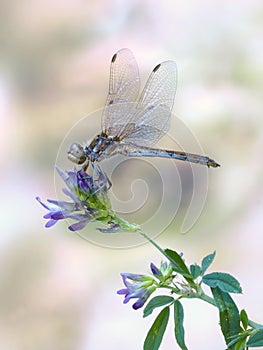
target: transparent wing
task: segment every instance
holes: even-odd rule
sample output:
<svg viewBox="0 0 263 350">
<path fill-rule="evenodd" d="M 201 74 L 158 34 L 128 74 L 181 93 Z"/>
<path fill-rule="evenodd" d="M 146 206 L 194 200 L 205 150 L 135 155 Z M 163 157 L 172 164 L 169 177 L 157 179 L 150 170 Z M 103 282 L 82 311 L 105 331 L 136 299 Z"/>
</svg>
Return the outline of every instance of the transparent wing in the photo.
<svg viewBox="0 0 263 350">
<path fill-rule="evenodd" d="M 126 120 L 130 117 L 130 112 L 134 107 L 134 103 L 138 97 L 140 86 L 139 72 L 137 63 L 133 54 L 129 49 L 125 48 L 115 53 L 111 61 L 109 85 L 109 91 L 102 117 L 102 129 L 108 136 L 114 136 L 118 133 L 121 126 L 126 124 Z"/>
<path fill-rule="evenodd" d="M 134 112 L 130 116 L 125 125 L 121 128 L 118 136 L 125 142 L 135 143 L 138 145 L 149 146 L 154 144 L 169 130 L 171 114 L 175 96 L 177 83 L 177 72 L 176 63 L 172 61 L 165 61 L 155 67 L 150 76 L 142 93 Z"/>
</svg>

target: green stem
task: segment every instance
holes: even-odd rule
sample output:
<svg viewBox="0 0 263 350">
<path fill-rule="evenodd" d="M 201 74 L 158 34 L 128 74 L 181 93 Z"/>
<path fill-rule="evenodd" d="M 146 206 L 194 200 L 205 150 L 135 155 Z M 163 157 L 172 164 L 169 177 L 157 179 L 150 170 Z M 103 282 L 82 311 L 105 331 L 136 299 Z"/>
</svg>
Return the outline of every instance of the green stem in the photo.
<svg viewBox="0 0 263 350">
<path fill-rule="evenodd" d="M 190 297 L 193 298 L 197 298 L 207 302 L 212 305 L 215 306 L 216 306 L 214 301 L 213 298 L 212 298 L 207 295 L 202 291 L 201 290 L 201 294 L 199 290 L 199 293 L 192 293 Z M 166 257 L 167 257 L 166 252 L 150 237 L 144 232 L 143 231 L 139 229 L 137 232 L 142 236 L 145 238 L 158 250 Z M 171 287 L 166 286 L 165 288 L 168 288 L 172 290 L 176 293 L 176 291 Z M 168 258 L 169 260 L 169 257 Z"/>
<path fill-rule="evenodd" d="M 196 297 L 204 301 L 205 301 L 214 306 L 216 306 L 213 298 L 212 298 L 205 294 L 201 294 L 203 295 L 197 295 Z"/>
<path fill-rule="evenodd" d="M 189 298 L 195 298 L 200 299 L 207 302 L 212 305 L 215 306 L 216 306 L 214 301 L 213 298 L 212 298 L 205 294 L 191 293 L 187 294 L 179 292 L 174 287 L 168 286 L 163 286 L 159 288 L 164 288 L 168 289 L 172 291 L 176 294 L 182 296 L 180 297 Z"/>
<path fill-rule="evenodd" d="M 137 232 L 142 236 L 145 238 L 156 248 L 165 256 L 166 256 L 166 254 L 164 250 L 150 237 L 144 232 L 143 231 L 139 229 Z"/>
</svg>

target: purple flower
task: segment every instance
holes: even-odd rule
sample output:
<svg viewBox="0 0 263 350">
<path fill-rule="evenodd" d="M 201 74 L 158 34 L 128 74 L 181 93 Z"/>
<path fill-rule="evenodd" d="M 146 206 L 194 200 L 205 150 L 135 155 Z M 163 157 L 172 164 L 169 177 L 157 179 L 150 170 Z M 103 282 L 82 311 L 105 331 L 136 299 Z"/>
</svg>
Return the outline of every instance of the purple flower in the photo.
<svg viewBox="0 0 263 350">
<path fill-rule="evenodd" d="M 158 277 L 158 278 L 162 276 L 162 275 L 159 269 L 152 263 L 151 262 L 150 267 L 152 272 L 154 276 Z"/>
<path fill-rule="evenodd" d="M 103 186 L 99 186 L 97 182 L 93 180 L 93 178 L 82 170 L 78 171 L 77 170 L 64 172 L 57 168 L 59 174 L 66 184 L 68 188 L 62 190 L 64 194 L 68 196 L 71 200 L 70 202 L 66 201 L 51 200 L 49 199 L 46 201 L 51 204 L 44 204 L 39 197 L 36 198 L 43 207 L 50 211 L 43 217 L 50 220 L 46 223 L 45 227 L 51 227 L 56 224 L 59 220 L 66 219 L 72 219 L 78 221 L 67 228 L 72 231 L 82 230 L 90 221 L 94 220 L 99 213 L 99 209 L 107 209 L 107 205 L 103 202 L 102 197 L 99 197 L 105 190 Z M 97 208 L 93 208 L 90 202 L 94 203 L 95 198 L 99 204 Z M 93 194 L 97 192 L 99 193 L 97 195 Z"/>
<path fill-rule="evenodd" d="M 165 282 L 169 278 L 172 276 L 173 270 L 171 264 L 167 264 L 167 262 L 161 262 L 160 267 L 161 268 L 157 268 L 152 262 L 150 266 L 150 267 L 153 274 L 160 282 Z"/>
<path fill-rule="evenodd" d="M 142 307 L 151 294 L 155 291 L 157 287 L 155 279 L 152 277 L 144 275 L 128 273 L 123 273 L 121 274 L 125 288 L 117 291 L 117 294 L 125 296 L 124 300 L 124 304 L 128 303 L 133 297 L 139 299 L 131 306 L 136 310 Z"/>
<path fill-rule="evenodd" d="M 136 310 L 142 307 L 145 303 L 149 297 L 157 288 L 162 286 L 168 281 L 173 279 L 173 270 L 171 265 L 166 262 L 161 262 L 159 269 L 151 262 L 150 266 L 153 276 L 141 275 L 143 274 L 123 273 L 121 274 L 124 284 L 126 288 L 118 290 L 117 294 L 125 296 L 124 300 L 124 304 L 128 303 L 133 297 L 139 299 L 131 306 Z"/>
<path fill-rule="evenodd" d="M 49 205 L 45 204 L 41 201 L 39 197 L 36 197 L 37 201 L 45 208 L 50 211 L 42 217 L 46 218 L 44 219 L 48 219 L 50 220 L 46 223 L 45 227 L 49 228 L 56 224 L 57 221 L 68 218 L 79 220 L 79 223 L 87 220 L 87 215 L 81 214 L 74 214 L 74 211 L 76 211 L 76 207 L 75 203 L 72 203 L 64 201 L 46 200 L 51 204 Z"/>
<path fill-rule="evenodd" d="M 67 228 L 72 231 L 77 231 L 85 228 L 88 223 L 92 221 L 98 221 L 108 227 L 99 230 L 104 233 L 111 233 L 119 230 L 130 231 L 134 231 L 138 230 L 138 226 L 133 225 L 117 217 L 115 213 L 112 211 L 110 202 L 107 193 L 107 182 L 103 173 L 99 173 L 99 176 L 95 179 L 84 171 L 82 170 L 66 171 L 64 172 L 57 168 L 56 169 L 58 173 L 67 185 L 67 188 L 62 189 L 63 193 L 69 197 L 69 201 L 52 200 L 48 199 L 47 204 L 43 203 L 39 197 L 36 197 L 37 201 L 49 212 L 42 217 L 49 220 L 44 227 L 50 228 L 60 220 L 69 219 L 76 221 Z"/>
</svg>

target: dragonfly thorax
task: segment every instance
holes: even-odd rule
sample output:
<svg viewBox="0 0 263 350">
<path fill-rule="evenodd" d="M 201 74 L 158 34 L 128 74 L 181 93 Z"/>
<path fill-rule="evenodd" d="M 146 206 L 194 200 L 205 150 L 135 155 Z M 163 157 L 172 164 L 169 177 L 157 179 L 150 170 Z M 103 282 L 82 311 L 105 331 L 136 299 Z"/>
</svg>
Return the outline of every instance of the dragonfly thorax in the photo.
<svg viewBox="0 0 263 350">
<path fill-rule="evenodd" d="M 107 151 L 112 151 L 112 149 L 114 146 L 114 140 L 106 135 L 102 134 L 100 134 L 93 139 L 89 146 L 85 147 L 84 151 L 86 156 L 91 162 L 98 161 L 99 161 L 104 158 L 107 157 Z"/>
<path fill-rule="evenodd" d="M 88 165 L 88 161 L 92 162 L 99 161 L 110 156 L 117 146 L 117 138 L 108 137 L 106 134 L 102 133 L 94 138 L 88 146 L 84 147 L 78 143 L 73 143 L 70 147 L 68 154 L 68 159 L 74 163 L 80 165 L 86 162 Z"/>
</svg>

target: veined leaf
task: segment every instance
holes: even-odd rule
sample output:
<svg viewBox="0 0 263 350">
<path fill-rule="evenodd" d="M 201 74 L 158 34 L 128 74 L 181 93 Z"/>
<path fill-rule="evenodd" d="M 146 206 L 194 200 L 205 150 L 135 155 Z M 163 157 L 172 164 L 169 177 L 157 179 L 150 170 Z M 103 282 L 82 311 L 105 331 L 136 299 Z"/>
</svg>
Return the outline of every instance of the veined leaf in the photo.
<svg viewBox="0 0 263 350">
<path fill-rule="evenodd" d="M 244 329 L 246 330 L 248 326 L 248 317 L 246 312 L 243 308 L 243 310 L 241 310 L 240 315 L 240 319 L 242 323 Z"/>
<path fill-rule="evenodd" d="M 210 254 L 203 258 L 201 265 L 202 275 L 204 275 L 204 274 L 209 267 L 212 263 L 214 259 L 216 252 L 215 250 L 212 254 Z"/>
<path fill-rule="evenodd" d="M 173 270 L 184 276 L 188 281 L 193 281 L 193 277 L 191 276 L 190 272 L 184 262 L 182 258 L 178 253 L 174 251 L 169 249 L 165 249 L 165 252 L 166 256 L 172 264 Z"/>
<path fill-rule="evenodd" d="M 221 289 L 223 292 L 230 293 L 241 293 L 242 291 L 241 287 L 239 283 L 234 277 L 229 274 L 225 273 L 215 272 L 210 274 L 204 275 L 202 281 L 207 285 L 213 288 L 219 287 L 217 288 Z"/>
<path fill-rule="evenodd" d="M 230 339 L 232 339 L 227 345 L 229 349 L 232 349 L 233 344 L 234 346 L 233 350 L 244 350 L 246 347 L 246 338 L 247 338 L 249 334 L 247 332 L 243 332 L 245 333 L 240 334 L 237 336 L 233 338 Z"/>
<path fill-rule="evenodd" d="M 251 326 L 253 328 L 258 329 L 262 329 L 263 327 L 263 325 L 261 324 L 259 324 L 250 320 L 248 322 L 249 326 Z"/>
<path fill-rule="evenodd" d="M 174 327 L 175 333 L 175 337 L 178 344 L 182 350 L 187 350 L 187 348 L 185 344 L 184 335 L 184 329 L 183 325 L 184 317 L 184 313 L 182 304 L 177 300 L 176 300 L 174 304 L 174 321 L 175 329 Z"/>
<path fill-rule="evenodd" d="M 143 317 L 147 317 L 148 316 L 152 313 L 155 308 L 169 304 L 173 302 L 174 302 L 174 298 L 170 296 L 167 296 L 163 295 L 161 296 L 157 296 L 150 300 L 149 302 L 144 309 L 143 313 Z"/>
<path fill-rule="evenodd" d="M 211 288 L 212 293 L 217 307 L 219 309 L 220 321 L 220 326 L 225 339 L 226 343 L 230 342 L 232 338 L 237 336 L 240 331 L 240 320 L 238 308 L 229 294 L 224 292 L 218 288 Z"/>
<path fill-rule="evenodd" d="M 194 279 L 195 279 L 201 275 L 201 270 L 200 266 L 196 264 L 192 264 L 191 266 L 190 264 L 190 271 L 193 278 Z"/>
<path fill-rule="evenodd" d="M 169 318 L 170 312 L 169 307 L 167 306 L 161 311 L 155 320 L 147 335 L 145 340 L 143 349 L 146 350 L 158 350 L 162 341 L 164 333 L 166 329 Z"/>
<path fill-rule="evenodd" d="M 255 334 L 252 335 L 249 339 L 247 343 L 247 346 L 252 347 L 256 347 L 263 346 L 263 329 L 258 329 Z"/>
</svg>

